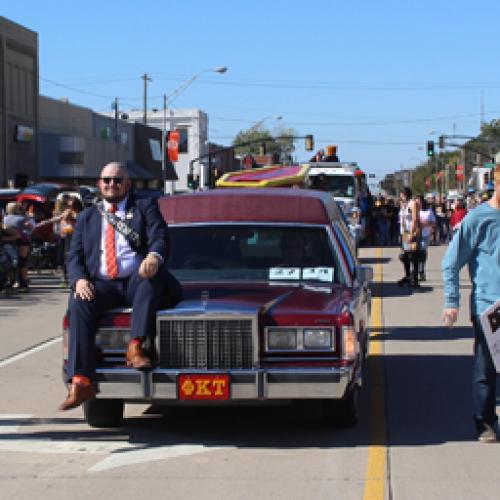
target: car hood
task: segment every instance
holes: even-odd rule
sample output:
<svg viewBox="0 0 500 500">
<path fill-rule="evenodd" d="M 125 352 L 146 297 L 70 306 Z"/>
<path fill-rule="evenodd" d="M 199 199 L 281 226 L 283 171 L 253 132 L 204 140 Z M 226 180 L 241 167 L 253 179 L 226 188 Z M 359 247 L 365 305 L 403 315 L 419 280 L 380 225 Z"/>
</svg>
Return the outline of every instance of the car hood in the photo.
<svg viewBox="0 0 500 500">
<path fill-rule="evenodd" d="M 170 314 L 218 314 L 258 314 L 271 317 L 296 315 L 326 315 L 339 314 L 344 304 L 348 304 L 352 299 L 352 291 L 348 288 L 339 285 L 327 286 L 320 286 L 304 284 L 273 284 L 269 283 L 259 284 L 228 284 L 199 283 L 195 284 L 183 284 L 184 295 L 183 300 L 173 309 L 164 312 Z"/>
</svg>

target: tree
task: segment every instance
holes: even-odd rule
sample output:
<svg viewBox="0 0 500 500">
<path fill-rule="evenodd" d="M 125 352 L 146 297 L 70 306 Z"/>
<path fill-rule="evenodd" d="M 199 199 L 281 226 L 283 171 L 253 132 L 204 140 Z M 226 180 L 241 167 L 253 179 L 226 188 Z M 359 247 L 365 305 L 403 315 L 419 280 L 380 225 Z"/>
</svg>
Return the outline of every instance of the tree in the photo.
<svg viewBox="0 0 500 500">
<path fill-rule="evenodd" d="M 235 148 L 235 154 L 240 155 L 250 154 L 255 155 L 259 155 L 261 145 L 265 143 L 267 153 L 277 153 L 288 158 L 295 149 L 293 138 L 296 134 L 295 130 L 291 128 L 280 127 L 274 130 L 274 136 L 269 130 L 259 127 L 252 127 L 249 129 L 240 131 L 235 137 L 232 143 Z M 244 146 L 238 147 L 237 144 L 252 142 L 254 143 Z"/>
<path fill-rule="evenodd" d="M 280 154 L 282 161 L 291 161 L 292 157 L 292 154 L 295 150 L 294 141 L 293 137 L 297 136 L 297 132 L 293 128 L 279 127 L 274 130 L 274 135 L 276 140 L 275 144 L 277 148 L 277 152 Z"/>
<path fill-rule="evenodd" d="M 259 128 L 251 128 L 246 130 L 241 130 L 235 137 L 232 144 L 234 146 L 251 142 L 253 143 L 251 144 L 239 147 L 235 147 L 235 154 L 240 155 L 252 154 L 253 155 L 259 155 L 261 143 L 266 142 L 266 147 L 270 148 L 272 136 L 269 130 L 258 127 Z"/>
</svg>

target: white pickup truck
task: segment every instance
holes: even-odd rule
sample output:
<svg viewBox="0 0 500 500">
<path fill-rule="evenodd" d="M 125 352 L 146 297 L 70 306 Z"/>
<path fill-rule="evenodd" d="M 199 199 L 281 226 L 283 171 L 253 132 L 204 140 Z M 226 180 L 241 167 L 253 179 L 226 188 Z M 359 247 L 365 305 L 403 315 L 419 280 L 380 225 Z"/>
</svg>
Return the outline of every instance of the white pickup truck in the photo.
<svg viewBox="0 0 500 500">
<path fill-rule="evenodd" d="M 345 214 L 348 215 L 353 207 L 359 203 L 360 194 L 367 190 L 366 181 L 366 176 L 360 169 L 356 162 L 309 162 L 308 180 L 307 185 L 313 189 L 317 189 L 329 192 L 333 198 L 342 208 Z"/>
</svg>

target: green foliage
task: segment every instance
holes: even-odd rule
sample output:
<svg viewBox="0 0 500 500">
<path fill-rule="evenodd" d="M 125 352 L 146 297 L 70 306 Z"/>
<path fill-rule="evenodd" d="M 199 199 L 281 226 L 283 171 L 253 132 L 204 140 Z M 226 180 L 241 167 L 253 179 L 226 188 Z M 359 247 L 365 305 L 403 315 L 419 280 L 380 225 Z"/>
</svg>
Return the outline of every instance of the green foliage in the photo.
<svg viewBox="0 0 500 500">
<path fill-rule="evenodd" d="M 278 152 L 279 152 L 284 156 L 289 157 L 295 150 L 294 142 L 293 137 L 297 135 L 297 132 L 293 128 L 279 127 L 273 131 L 276 138 L 275 144 Z"/>
<path fill-rule="evenodd" d="M 255 155 L 259 154 L 261 143 L 266 142 L 266 153 L 277 153 L 289 156 L 295 150 L 293 138 L 296 134 L 295 130 L 291 128 L 280 127 L 274 130 L 274 135 L 268 130 L 260 127 L 252 128 L 245 130 L 241 130 L 235 137 L 232 143 L 234 145 L 255 141 L 255 143 L 248 145 L 235 148 L 235 154 L 240 155 L 250 154 Z"/>
<path fill-rule="evenodd" d="M 436 183 L 435 176 L 439 171 L 445 171 L 448 166 L 448 179 L 447 188 L 452 189 L 458 187 L 455 178 L 456 168 L 465 158 L 465 177 L 469 176 L 473 165 L 481 164 L 491 160 L 500 149 L 500 119 L 496 119 L 482 125 L 480 134 L 464 143 L 458 138 L 456 142 L 463 145 L 464 159 L 460 148 L 452 151 L 442 151 L 430 158 L 413 169 L 411 187 L 414 194 L 422 194 L 429 191 L 438 191 L 440 186 Z M 401 187 L 401 182 L 396 174 L 388 174 L 380 184 L 390 195 L 395 196 Z M 431 178 L 431 184 L 428 188 L 425 182 L 427 178 Z M 445 142 L 451 146 L 455 139 L 451 138 Z M 458 143 L 452 145 L 458 148 Z"/>
<path fill-rule="evenodd" d="M 259 155 L 260 146 L 260 142 L 264 142 L 272 137 L 269 130 L 260 128 L 251 128 L 247 130 L 241 130 L 236 136 L 233 141 L 233 145 L 255 141 L 260 141 L 252 144 L 235 148 L 235 154 L 240 155 L 250 154 L 255 155 Z M 271 152 L 271 143 L 266 141 L 266 147 L 269 152 Z"/>
</svg>

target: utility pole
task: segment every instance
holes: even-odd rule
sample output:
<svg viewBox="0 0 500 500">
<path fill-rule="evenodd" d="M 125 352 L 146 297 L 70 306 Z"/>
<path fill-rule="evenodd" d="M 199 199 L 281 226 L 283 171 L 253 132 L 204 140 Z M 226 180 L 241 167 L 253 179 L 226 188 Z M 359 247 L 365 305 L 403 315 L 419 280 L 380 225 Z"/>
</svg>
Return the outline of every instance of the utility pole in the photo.
<svg viewBox="0 0 500 500">
<path fill-rule="evenodd" d="M 450 186 L 449 177 L 449 165 L 448 162 L 445 166 L 445 184 L 444 182 L 445 189 L 444 193 L 447 197 L 449 190 Z"/>
<path fill-rule="evenodd" d="M 113 108 L 115 113 L 114 115 L 115 141 L 116 142 L 118 142 L 118 123 L 119 111 L 119 107 L 118 98 L 115 98 L 112 104 L 112 110 Z"/>
<path fill-rule="evenodd" d="M 485 91 L 481 90 L 480 97 L 480 131 L 485 122 L 485 116 L 484 97 L 484 92 Z"/>
<path fill-rule="evenodd" d="M 162 169 L 163 185 L 164 193 L 167 193 L 166 168 L 167 162 L 166 154 L 167 156 L 166 138 L 167 134 L 166 125 L 167 99 L 167 95 L 165 93 L 163 96 L 163 115 L 162 138 L 162 143 L 161 147 L 162 155 Z"/>
<path fill-rule="evenodd" d="M 465 148 L 460 148 L 460 163 L 463 165 L 464 169 L 463 171 L 464 177 L 463 183 L 464 187 L 464 194 L 465 192 L 465 187 L 468 183 L 467 178 L 468 180 L 468 176 L 466 162 L 466 155 Z"/>
<path fill-rule="evenodd" d="M 140 77 L 144 80 L 144 85 L 143 100 L 144 98 L 143 105 L 143 121 L 144 125 L 147 125 L 147 83 L 152 81 L 152 79 L 148 77 L 148 76 L 146 73 Z"/>
</svg>

